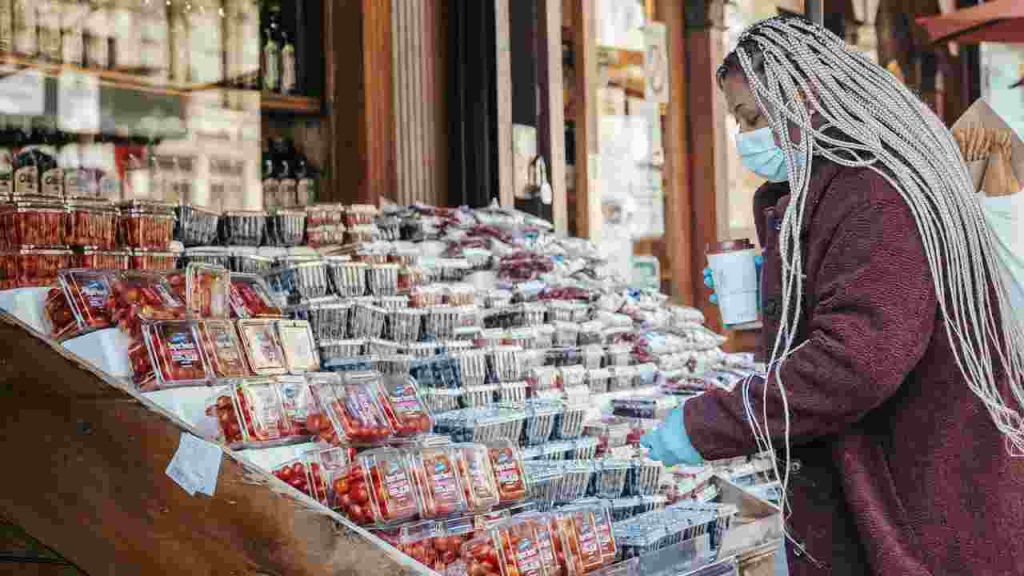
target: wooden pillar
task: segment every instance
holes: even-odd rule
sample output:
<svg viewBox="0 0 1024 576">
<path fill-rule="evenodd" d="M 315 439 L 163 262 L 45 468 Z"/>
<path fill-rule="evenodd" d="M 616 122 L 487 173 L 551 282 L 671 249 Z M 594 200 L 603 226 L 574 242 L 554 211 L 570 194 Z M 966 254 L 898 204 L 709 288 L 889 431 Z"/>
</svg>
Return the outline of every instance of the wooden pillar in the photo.
<svg viewBox="0 0 1024 576">
<path fill-rule="evenodd" d="M 691 162 L 688 119 L 689 115 L 689 91 L 690 79 L 688 61 L 691 57 L 689 43 L 686 37 L 686 12 L 690 10 L 689 6 L 684 10 L 683 3 L 676 0 L 657 0 L 656 7 L 657 20 L 665 23 L 668 45 L 669 97 L 665 118 L 663 143 L 665 159 L 664 171 L 665 179 L 665 219 L 666 239 L 673 299 L 682 304 L 695 305 L 695 286 L 692 280 L 697 276 L 692 256 L 694 241 L 693 221 L 694 217 L 694 201 L 690 178 Z"/>
<path fill-rule="evenodd" d="M 688 166 L 689 190 L 691 197 L 689 260 L 689 268 L 685 275 L 677 276 L 677 284 L 687 284 L 693 299 L 692 304 L 706 313 L 708 327 L 721 331 L 720 316 L 709 300 L 711 291 L 704 286 L 701 271 L 705 265 L 706 247 L 718 240 L 718 178 L 715 167 L 720 148 L 719 139 L 723 130 L 718 125 L 725 111 L 717 107 L 718 90 L 715 75 L 719 49 L 717 44 L 720 39 L 712 23 L 713 9 L 722 3 L 700 0 L 687 0 L 685 17 L 686 33 L 686 116 L 688 120 Z"/>
<path fill-rule="evenodd" d="M 496 51 L 495 72 L 497 103 L 497 139 L 499 199 L 501 206 L 514 207 L 514 158 L 512 124 L 512 91 L 511 84 L 512 70 L 510 44 L 510 4 L 511 0 L 493 0 L 495 7 L 495 47 Z"/>
<path fill-rule="evenodd" d="M 332 201 L 376 203 L 383 197 L 394 197 L 396 186 L 396 155 L 394 137 L 394 110 L 392 60 L 392 29 L 391 2 L 383 0 L 337 0 L 326 3 L 325 34 L 328 59 L 327 68 L 328 102 L 332 137 L 331 160 Z"/>
<path fill-rule="evenodd" d="M 576 199 L 575 212 L 577 235 L 583 238 L 592 237 L 592 222 L 591 211 L 600 208 L 599 199 L 591 198 L 598 168 L 590 162 L 598 150 L 597 144 L 598 140 L 596 96 L 597 70 L 595 0 L 572 0 L 573 13 L 571 20 L 575 25 L 573 39 L 575 59 L 575 195 Z"/>
<path fill-rule="evenodd" d="M 540 152 L 547 159 L 548 175 L 553 195 L 553 221 L 557 232 L 566 233 L 568 228 L 566 188 L 565 125 L 562 56 L 561 0 L 538 0 L 539 26 L 539 48 L 537 57 L 540 98 L 539 138 Z"/>
</svg>

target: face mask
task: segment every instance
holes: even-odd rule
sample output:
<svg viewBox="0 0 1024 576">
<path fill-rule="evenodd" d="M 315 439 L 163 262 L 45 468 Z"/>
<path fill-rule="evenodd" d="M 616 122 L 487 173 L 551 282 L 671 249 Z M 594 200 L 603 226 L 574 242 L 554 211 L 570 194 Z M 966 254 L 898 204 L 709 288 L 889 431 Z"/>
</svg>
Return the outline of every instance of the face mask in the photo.
<svg viewBox="0 0 1024 576">
<path fill-rule="evenodd" d="M 749 170 L 771 182 L 782 182 L 788 180 L 788 171 L 783 150 L 775 144 L 770 127 L 766 127 L 752 131 L 737 133 L 735 139 L 737 150 L 740 156 L 742 164 Z"/>
</svg>

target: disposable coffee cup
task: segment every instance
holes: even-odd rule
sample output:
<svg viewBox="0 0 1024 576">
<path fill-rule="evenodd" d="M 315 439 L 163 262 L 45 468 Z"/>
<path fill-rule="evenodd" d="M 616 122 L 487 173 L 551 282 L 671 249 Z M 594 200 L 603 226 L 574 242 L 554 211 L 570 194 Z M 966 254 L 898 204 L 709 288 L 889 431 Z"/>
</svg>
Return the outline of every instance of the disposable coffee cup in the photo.
<svg viewBox="0 0 1024 576">
<path fill-rule="evenodd" d="M 707 255 L 708 264 L 711 270 L 714 287 L 722 320 L 725 325 L 734 325 L 755 322 L 758 316 L 758 280 L 755 259 L 758 253 L 749 240 L 743 239 L 712 244 L 708 246 Z"/>
</svg>

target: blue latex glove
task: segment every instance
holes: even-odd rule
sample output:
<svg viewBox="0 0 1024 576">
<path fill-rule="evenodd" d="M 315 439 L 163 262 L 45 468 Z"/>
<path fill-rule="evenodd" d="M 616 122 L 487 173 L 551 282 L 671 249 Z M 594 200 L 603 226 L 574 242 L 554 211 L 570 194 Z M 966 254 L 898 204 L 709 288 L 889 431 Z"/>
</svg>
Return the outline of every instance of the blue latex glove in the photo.
<svg viewBox="0 0 1024 576">
<path fill-rule="evenodd" d="M 683 405 L 672 411 L 661 425 L 641 438 L 641 445 L 649 449 L 650 458 L 660 461 L 669 466 L 680 464 L 696 465 L 705 461 L 692 444 L 687 433 L 684 420 Z"/>
<path fill-rule="evenodd" d="M 709 266 L 703 269 L 703 280 L 705 285 L 710 289 L 715 290 L 714 281 L 712 271 Z M 755 265 L 758 278 L 760 278 L 761 269 L 763 265 L 763 256 L 759 254 L 755 256 Z M 717 305 L 718 303 L 718 296 L 714 292 L 709 299 L 710 303 Z M 758 304 L 760 307 L 760 299 Z"/>
</svg>

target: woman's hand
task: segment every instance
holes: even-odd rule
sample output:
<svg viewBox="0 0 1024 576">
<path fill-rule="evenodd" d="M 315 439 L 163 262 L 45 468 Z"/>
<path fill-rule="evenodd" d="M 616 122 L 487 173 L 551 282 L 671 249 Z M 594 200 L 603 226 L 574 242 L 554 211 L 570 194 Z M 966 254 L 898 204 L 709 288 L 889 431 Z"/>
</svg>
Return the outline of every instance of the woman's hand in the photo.
<svg viewBox="0 0 1024 576">
<path fill-rule="evenodd" d="M 661 425 L 641 438 L 641 445 L 649 449 L 649 455 L 651 459 L 660 461 L 669 466 L 680 464 L 689 464 L 693 465 L 702 463 L 704 460 L 691 443 L 685 425 L 683 411 L 683 404 L 672 411 Z"/>
</svg>

